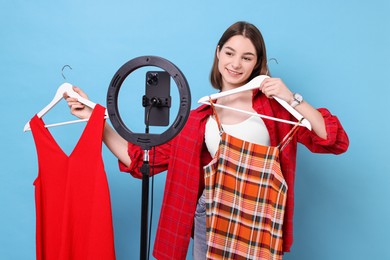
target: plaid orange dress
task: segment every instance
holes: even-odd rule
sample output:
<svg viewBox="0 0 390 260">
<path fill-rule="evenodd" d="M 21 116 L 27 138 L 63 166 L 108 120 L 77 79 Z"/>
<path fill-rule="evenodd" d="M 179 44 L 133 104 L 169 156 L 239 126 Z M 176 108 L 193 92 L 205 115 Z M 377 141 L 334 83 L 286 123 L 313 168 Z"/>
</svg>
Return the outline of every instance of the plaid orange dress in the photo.
<svg viewBox="0 0 390 260">
<path fill-rule="evenodd" d="M 207 259 L 282 259 L 283 251 L 283 238 L 282 229 L 287 192 L 287 184 L 282 174 L 279 162 L 279 154 L 298 129 L 296 124 L 278 146 L 265 146 L 244 141 L 224 132 L 215 112 L 214 112 L 221 134 L 221 139 L 217 153 L 211 162 L 204 167 L 205 175 L 206 203 L 206 236 L 208 248 L 207 253 Z"/>
</svg>

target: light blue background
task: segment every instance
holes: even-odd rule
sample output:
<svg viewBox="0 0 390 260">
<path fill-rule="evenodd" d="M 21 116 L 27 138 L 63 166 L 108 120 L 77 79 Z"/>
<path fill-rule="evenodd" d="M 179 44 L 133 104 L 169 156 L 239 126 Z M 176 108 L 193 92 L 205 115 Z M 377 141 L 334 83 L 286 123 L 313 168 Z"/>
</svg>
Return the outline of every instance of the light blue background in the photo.
<svg viewBox="0 0 390 260">
<path fill-rule="evenodd" d="M 176 0 L 158 1 L 121 1 L 117 0 L 103 1 L 52 1 L 44 0 L 28 1 L 15 0 L 0 2 L 0 77 L 2 113 L 1 127 L 0 172 L 0 259 L 35 259 L 35 211 L 33 182 L 37 175 L 37 157 L 31 132 L 23 133 L 24 124 L 51 100 L 58 86 L 63 83 L 61 68 L 68 63 L 73 69 L 64 71 L 68 81 L 83 88 L 93 101 L 104 105 L 108 86 L 112 77 L 122 64 L 138 56 L 153 55 L 164 57 L 178 66 L 186 76 L 192 92 L 192 108 L 200 97 L 214 92 L 209 83 L 208 77 L 217 40 L 228 26 L 239 19 L 255 23 L 262 31 L 266 42 L 269 58 L 276 58 L 279 63 L 270 65 L 273 76 L 282 78 L 291 89 L 301 93 L 314 107 L 326 107 L 339 117 L 349 135 L 351 143 L 348 152 L 340 156 L 312 154 L 303 146 L 299 147 L 296 183 L 295 239 L 291 253 L 286 254 L 285 259 L 390 259 L 389 245 L 390 217 L 389 117 L 390 33 L 390 2 L 386 0 L 359 1 L 345 0 L 310 1 L 302 0 L 180 1 Z M 103 155 L 111 192 L 117 259 L 139 259 L 140 204 L 141 182 L 118 170 L 116 158 L 104 146 Z M 64 149 L 71 152 L 84 124 L 56 127 L 50 130 Z M 155 180 L 153 235 L 156 227 L 166 174 L 160 174 Z M 72 118 L 64 101 L 44 117 L 46 122 L 64 121 Z M 127 92 L 143 92 L 142 85 Z M 133 119 L 143 120 L 142 110 Z M 137 111 L 129 105 L 127 109 Z"/>
</svg>

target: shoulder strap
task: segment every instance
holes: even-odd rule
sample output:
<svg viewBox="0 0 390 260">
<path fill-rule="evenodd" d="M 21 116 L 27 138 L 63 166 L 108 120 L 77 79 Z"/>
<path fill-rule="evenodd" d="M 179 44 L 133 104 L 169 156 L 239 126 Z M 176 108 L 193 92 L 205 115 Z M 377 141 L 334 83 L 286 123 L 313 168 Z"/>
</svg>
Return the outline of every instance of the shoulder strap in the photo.
<svg viewBox="0 0 390 260">
<path fill-rule="evenodd" d="M 220 134 L 222 134 L 223 130 L 223 129 L 218 116 L 215 108 L 213 100 L 212 100 L 210 96 L 209 99 L 210 105 L 213 111 L 213 115 L 215 116 L 215 119 L 217 123 Z"/>
<path fill-rule="evenodd" d="M 279 144 L 277 147 L 282 151 L 285 147 L 292 139 L 294 135 L 295 135 L 299 128 L 298 128 L 300 124 L 303 119 L 304 118 L 302 118 L 287 134 Z"/>
</svg>

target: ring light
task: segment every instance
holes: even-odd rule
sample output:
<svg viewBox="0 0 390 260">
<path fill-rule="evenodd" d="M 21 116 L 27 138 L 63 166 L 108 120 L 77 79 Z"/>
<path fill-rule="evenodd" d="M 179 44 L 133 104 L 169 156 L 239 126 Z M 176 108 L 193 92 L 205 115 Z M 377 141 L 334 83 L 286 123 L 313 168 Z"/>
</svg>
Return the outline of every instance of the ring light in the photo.
<svg viewBox="0 0 390 260">
<path fill-rule="evenodd" d="M 142 56 L 131 60 L 124 64 L 116 73 L 113 77 L 109 86 L 107 97 L 107 107 L 110 120 L 113 126 L 116 130 L 123 138 L 132 143 L 140 146 L 145 150 L 150 150 L 150 148 L 167 142 L 177 135 L 184 126 L 188 118 L 190 111 L 191 98 L 188 84 L 186 79 L 183 74 L 174 64 L 167 60 L 156 56 Z M 134 133 L 126 127 L 120 116 L 118 109 L 118 94 L 122 84 L 128 75 L 137 69 L 146 66 L 154 66 L 162 69 L 169 73 L 174 80 L 179 90 L 180 100 L 179 110 L 175 120 L 167 130 L 160 134 L 138 133 Z"/>
</svg>

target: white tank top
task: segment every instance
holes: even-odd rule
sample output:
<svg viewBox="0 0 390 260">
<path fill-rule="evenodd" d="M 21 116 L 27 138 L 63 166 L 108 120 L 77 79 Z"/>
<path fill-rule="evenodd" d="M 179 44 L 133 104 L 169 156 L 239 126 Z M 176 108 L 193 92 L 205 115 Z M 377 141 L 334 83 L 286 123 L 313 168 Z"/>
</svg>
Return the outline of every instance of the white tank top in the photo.
<svg viewBox="0 0 390 260">
<path fill-rule="evenodd" d="M 262 145 L 269 146 L 270 144 L 270 137 L 267 129 L 263 121 L 260 117 L 256 116 L 252 116 L 247 119 L 239 123 L 230 125 L 226 124 L 222 124 L 223 130 L 230 135 L 245 141 Z M 218 126 L 216 121 L 211 115 L 206 123 L 205 136 L 205 141 L 207 148 L 210 153 L 212 157 L 214 157 L 218 149 L 220 138 Z"/>
</svg>

